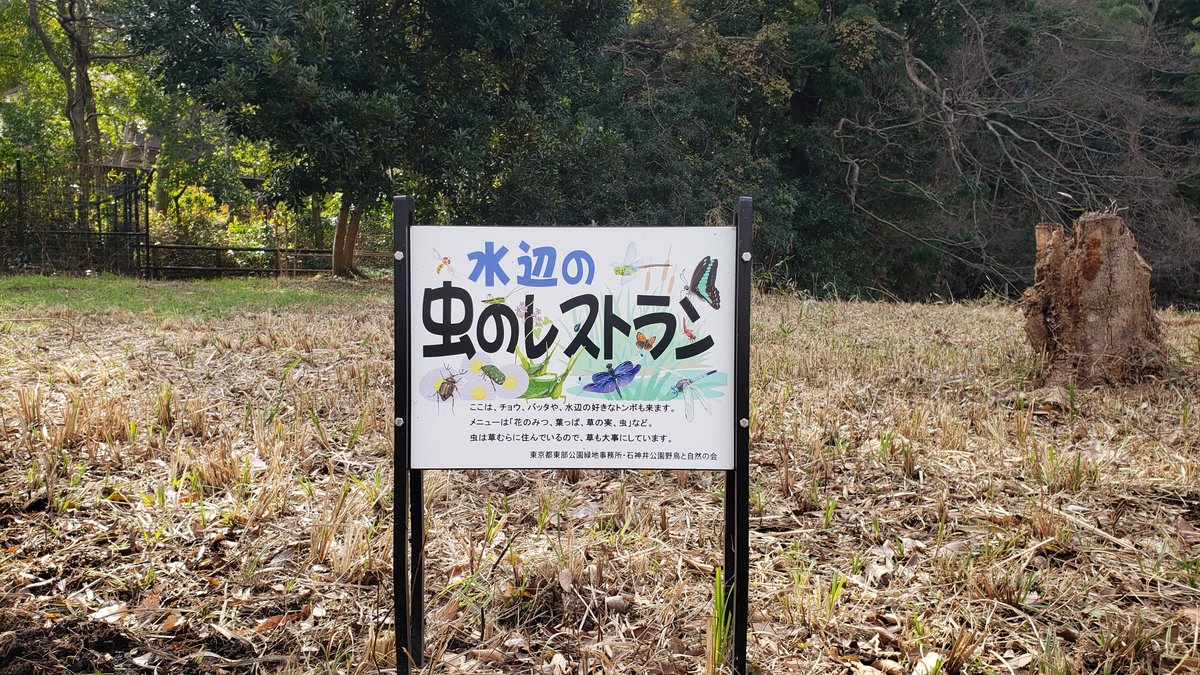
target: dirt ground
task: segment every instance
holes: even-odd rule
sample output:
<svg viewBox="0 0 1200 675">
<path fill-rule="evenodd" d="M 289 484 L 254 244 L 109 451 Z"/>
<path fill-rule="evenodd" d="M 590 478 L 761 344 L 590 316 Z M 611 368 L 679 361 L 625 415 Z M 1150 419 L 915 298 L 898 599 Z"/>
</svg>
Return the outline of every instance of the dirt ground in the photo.
<svg viewBox="0 0 1200 675">
<path fill-rule="evenodd" d="M 1200 316 L 1163 311 L 1174 366 L 1166 375 L 1119 390 L 1044 388 L 1040 360 L 1024 345 L 1019 308 L 1003 302 L 927 305 L 827 302 L 757 295 L 753 317 L 750 659 L 764 673 L 1136 673 L 1200 673 Z M 187 318 L 104 309 L 35 308 L 0 316 L 0 608 L 0 672 L 376 672 L 392 668 L 392 373 L 390 296 L 350 294 L 343 305 Z M 705 472 L 427 472 L 428 673 L 707 673 L 713 645 L 713 568 L 720 565 L 722 478 Z"/>
</svg>

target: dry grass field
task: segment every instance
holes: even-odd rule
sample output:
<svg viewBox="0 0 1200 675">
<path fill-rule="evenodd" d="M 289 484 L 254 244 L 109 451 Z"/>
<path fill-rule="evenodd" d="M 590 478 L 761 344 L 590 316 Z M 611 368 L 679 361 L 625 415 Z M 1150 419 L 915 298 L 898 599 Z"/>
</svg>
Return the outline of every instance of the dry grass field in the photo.
<svg viewBox="0 0 1200 675">
<path fill-rule="evenodd" d="M 1024 344 L 1018 308 L 1005 302 L 931 305 L 823 302 L 780 296 L 756 296 L 753 316 L 750 658 L 762 673 L 1196 673 L 1200 662 L 1200 316 L 1164 311 L 1174 367 L 1161 377 L 1121 391 L 1042 389 L 1039 359 Z M 377 672 L 392 668 L 392 425 L 391 299 L 388 283 L 268 282 L 142 284 L 125 280 L 0 280 L 0 673 Z M 723 480 L 705 472 L 428 472 L 428 643 L 433 673 L 708 673 L 720 635 L 713 630 L 713 568 L 721 562 Z"/>
</svg>

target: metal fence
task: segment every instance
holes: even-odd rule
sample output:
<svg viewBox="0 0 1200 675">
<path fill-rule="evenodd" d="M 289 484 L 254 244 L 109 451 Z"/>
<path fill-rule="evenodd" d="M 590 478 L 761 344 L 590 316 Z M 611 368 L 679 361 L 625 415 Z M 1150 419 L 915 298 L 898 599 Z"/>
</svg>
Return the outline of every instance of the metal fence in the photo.
<svg viewBox="0 0 1200 675">
<path fill-rule="evenodd" d="M 141 274 L 144 268 L 145 245 L 148 241 L 149 171 L 132 169 L 33 170 L 19 162 L 14 167 L 0 174 L 0 269 L 11 271 L 61 271 L 104 270 L 127 274 Z"/>
<path fill-rule="evenodd" d="M 274 247 L 212 246 L 154 243 L 149 229 L 150 183 L 153 171 L 140 169 L 99 169 L 87 172 L 42 170 L 32 172 L 20 162 L 6 171 L 0 170 L 0 272 L 28 272 L 32 273 L 102 271 L 153 278 L 183 278 L 237 276 L 277 276 L 329 272 L 331 265 L 331 250 L 325 249 Z M 363 267 L 390 267 L 391 251 L 357 251 L 356 258 Z"/>
<path fill-rule="evenodd" d="M 307 248 L 214 246 L 152 243 L 148 245 L 149 254 L 147 261 L 149 276 L 157 278 L 187 278 L 233 276 L 279 276 L 313 274 L 327 272 L 331 269 L 331 250 Z M 360 267 L 391 268 L 392 253 L 389 251 L 357 251 L 355 258 Z"/>
</svg>

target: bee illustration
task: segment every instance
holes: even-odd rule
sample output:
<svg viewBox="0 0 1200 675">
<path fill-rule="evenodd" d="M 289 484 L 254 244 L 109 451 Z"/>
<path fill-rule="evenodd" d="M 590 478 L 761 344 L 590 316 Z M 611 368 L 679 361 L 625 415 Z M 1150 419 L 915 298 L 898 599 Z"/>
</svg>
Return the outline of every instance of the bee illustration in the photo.
<svg viewBox="0 0 1200 675">
<path fill-rule="evenodd" d="M 453 277 L 457 278 L 457 273 L 451 264 L 451 260 L 448 256 L 444 256 L 435 249 L 432 249 L 432 254 L 439 262 L 435 270 L 435 273 L 440 275 L 444 270 L 450 274 Z"/>
</svg>

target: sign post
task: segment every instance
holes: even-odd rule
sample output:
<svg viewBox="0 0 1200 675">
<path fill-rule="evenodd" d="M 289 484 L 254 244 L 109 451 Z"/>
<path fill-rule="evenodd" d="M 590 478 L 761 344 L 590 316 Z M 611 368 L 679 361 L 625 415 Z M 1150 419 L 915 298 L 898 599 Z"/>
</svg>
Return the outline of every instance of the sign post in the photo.
<svg viewBox="0 0 1200 675">
<path fill-rule="evenodd" d="M 395 198 L 396 541 L 395 554 L 398 673 L 423 665 L 424 526 L 422 469 L 548 468 L 725 470 L 726 476 L 724 579 L 731 630 L 730 661 L 734 675 L 745 675 L 748 584 L 749 358 L 752 201 L 739 198 L 733 227 L 595 228 L 415 226 L 412 198 Z"/>
</svg>

